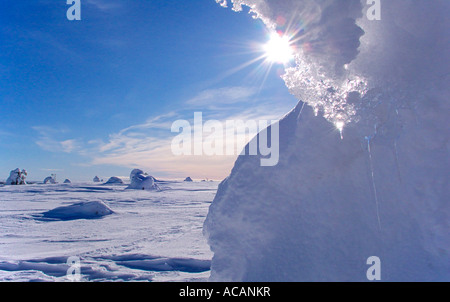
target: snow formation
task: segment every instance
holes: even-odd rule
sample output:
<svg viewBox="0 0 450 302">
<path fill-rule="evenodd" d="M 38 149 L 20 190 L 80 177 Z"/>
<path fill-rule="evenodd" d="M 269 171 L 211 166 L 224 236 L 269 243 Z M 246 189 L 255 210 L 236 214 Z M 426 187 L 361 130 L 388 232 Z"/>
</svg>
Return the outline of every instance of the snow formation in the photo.
<svg viewBox="0 0 450 302">
<path fill-rule="evenodd" d="M 123 183 L 122 179 L 121 179 L 117 177 L 112 177 L 104 184 L 123 184 Z"/>
<path fill-rule="evenodd" d="M 91 202 L 83 202 L 74 204 L 69 206 L 59 207 L 52 210 L 46 212 L 42 214 L 44 218 L 47 218 L 61 220 L 91 219 L 100 218 L 107 215 L 113 214 L 113 212 L 104 202 L 100 201 L 95 201 Z"/>
<path fill-rule="evenodd" d="M 131 172 L 130 177 L 130 184 L 127 188 L 127 189 L 148 190 L 160 190 L 159 186 L 155 183 L 156 179 L 152 176 L 151 176 L 139 169 L 135 169 Z"/>
<path fill-rule="evenodd" d="M 449 20 L 450 2 L 445 0 L 428 1 L 391 0 L 382 2 L 381 21 L 369 21 L 366 15 L 366 1 L 352 0 L 284 0 L 232 0 L 234 10 L 240 10 L 244 4 L 271 29 L 294 34 L 296 53 L 295 66 L 287 68 L 283 78 L 289 91 L 299 99 L 299 104 L 280 121 L 280 161 L 276 167 L 261 167 L 258 156 L 239 156 L 229 178 L 221 183 L 204 225 L 204 231 L 213 252 L 211 279 L 215 281 L 367 281 L 367 259 L 374 255 L 381 259 L 381 281 L 450 281 L 450 248 L 449 225 L 450 217 L 448 173 L 449 123 Z M 217 0 L 224 7 L 227 0 Z"/>
<path fill-rule="evenodd" d="M 93 182 L 101 182 L 100 178 L 97 176 L 96 175 L 93 179 Z"/>
<path fill-rule="evenodd" d="M 188 182 L 193 182 L 192 178 L 190 177 L 188 177 L 183 181 Z"/>
<path fill-rule="evenodd" d="M 54 177 L 52 176 L 48 176 L 50 177 L 46 177 L 43 182 L 45 184 L 55 184 L 57 183 Z"/>
<path fill-rule="evenodd" d="M 21 170 L 18 168 L 16 169 L 11 171 L 10 174 L 10 175 L 6 181 L 5 185 L 22 185 L 26 184 L 26 181 L 25 180 L 27 175 L 27 171 L 25 169 Z"/>
<path fill-rule="evenodd" d="M 69 179 L 65 179 L 64 184 L 71 184 L 71 181 Z"/>
</svg>

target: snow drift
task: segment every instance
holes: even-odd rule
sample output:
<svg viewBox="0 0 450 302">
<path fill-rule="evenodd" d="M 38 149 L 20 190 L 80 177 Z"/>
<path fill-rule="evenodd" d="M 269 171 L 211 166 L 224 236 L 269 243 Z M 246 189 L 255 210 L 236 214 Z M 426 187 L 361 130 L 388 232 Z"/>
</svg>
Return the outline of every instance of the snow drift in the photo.
<svg viewBox="0 0 450 302">
<path fill-rule="evenodd" d="M 111 256 L 106 258 L 117 261 L 116 263 L 123 266 L 130 268 L 142 270 L 153 271 L 158 271 L 162 272 L 167 271 L 179 271 L 191 273 L 195 273 L 202 272 L 210 270 L 210 260 L 206 260 L 187 258 L 176 258 L 158 257 L 149 255 L 131 254 L 129 255 Z"/>
<path fill-rule="evenodd" d="M 9 176 L 5 184 L 8 185 L 22 185 L 26 184 L 26 181 L 25 180 L 27 175 L 27 171 L 24 169 L 25 170 L 21 170 L 18 168 L 16 169 L 11 171 Z"/>
<path fill-rule="evenodd" d="M 113 212 L 104 202 L 100 201 L 95 201 L 91 202 L 82 202 L 71 205 L 70 206 L 60 207 L 54 209 L 43 213 L 42 216 L 44 219 L 65 220 L 88 219 L 97 219 L 103 217 L 107 215 L 113 214 Z"/>
<path fill-rule="evenodd" d="M 124 184 L 123 183 L 122 179 L 121 179 L 117 177 L 111 177 L 105 184 L 109 185 L 112 184 L 116 185 L 120 184 Z"/>
<path fill-rule="evenodd" d="M 160 190 L 159 186 L 155 183 L 156 179 L 152 176 L 151 176 L 139 169 L 135 169 L 131 172 L 130 177 L 130 184 L 127 188 L 127 189 L 148 190 Z"/>
<path fill-rule="evenodd" d="M 450 239 L 448 235 L 450 216 L 448 181 L 449 113 L 449 1 L 403 0 L 382 1 L 382 21 L 369 21 L 365 16 L 365 1 L 353 0 L 319 1 L 233 0 L 234 9 L 239 11 L 244 4 L 270 28 L 294 35 L 296 50 L 296 65 L 287 69 L 283 77 L 290 92 L 300 100 L 299 104 L 279 122 L 280 134 L 280 161 L 276 167 L 260 167 L 258 156 L 239 156 L 230 176 L 221 183 L 204 225 L 204 231 L 213 252 L 211 279 L 215 281 L 366 281 L 367 259 L 376 255 L 381 261 L 382 281 L 450 281 Z M 225 7 L 227 0 L 217 0 Z"/>
</svg>

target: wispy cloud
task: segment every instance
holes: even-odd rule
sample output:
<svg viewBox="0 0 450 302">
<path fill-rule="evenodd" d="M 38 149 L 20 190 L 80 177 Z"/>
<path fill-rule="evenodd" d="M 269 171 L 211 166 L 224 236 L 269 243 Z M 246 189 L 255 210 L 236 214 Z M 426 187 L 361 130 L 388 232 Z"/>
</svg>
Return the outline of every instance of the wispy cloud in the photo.
<svg viewBox="0 0 450 302">
<path fill-rule="evenodd" d="M 0 130 L 0 137 L 6 137 L 13 136 L 13 134 L 11 132 L 5 131 L 1 129 Z"/>
<path fill-rule="evenodd" d="M 81 144 L 81 139 L 63 139 L 57 140 L 56 137 L 67 135 L 67 130 L 57 130 L 47 127 L 34 127 L 33 129 L 39 133 L 36 143 L 45 150 L 56 152 L 76 153 L 88 157 L 88 161 L 77 165 L 81 166 L 110 165 L 131 168 L 141 168 L 157 176 L 183 177 L 190 176 L 196 178 L 222 179 L 228 175 L 240 150 L 236 150 L 236 155 L 196 156 L 175 156 L 171 149 L 172 140 L 179 133 L 172 133 L 171 128 L 173 123 L 178 120 L 187 120 L 193 125 L 194 112 L 198 111 L 198 106 L 206 108 L 203 115 L 205 121 L 214 119 L 225 125 L 227 120 L 275 120 L 281 117 L 287 110 L 281 106 L 277 106 L 274 100 L 263 100 L 258 103 L 250 105 L 249 104 L 258 92 L 255 88 L 238 86 L 204 90 L 181 104 L 179 108 L 164 114 L 152 117 L 141 123 L 133 124 L 115 133 L 111 133 L 106 139 L 93 139 Z M 221 110 L 212 110 L 210 104 L 221 107 Z M 244 140 L 249 141 L 251 137 L 242 132 Z M 227 139 L 224 144 L 235 142 Z M 204 134 L 205 139 L 208 134 Z"/>
<path fill-rule="evenodd" d="M 59 140 L 55 137 L 65 133 L 68 131 L 64 129 L 55 129 L 50 127 L 44 126 L 36 126 L 31 128 L 38 133 L 35 143 L 44 150 L 52 152 L 56 152 L 73 153 L 81 148 L 81 143 L 76 139 L 61 139 Z"/>
<path fill-rule="evenodd" d="M 79 144 L 77 140 L 73 139 L 68 139 L 70 140 L 66 140 L 59 142 L 59 143 L 63 151 L 63 152 L 70 153 L 74 152 L 75 151 L 79 148 Z"/>
<path fill-rule="evenodd" d="M 243 102 L 248 102 L 253 97 L 257 94 L 258 90 L 252 87 L 223 87 L 225 88 L 211 89 L 205 90 L 201 92 L 193 98 L 185 102 L 189 105 L 200 106 L 208 106 L 220 104 L 225 105 L 233 104 Z"/>
<path fill-rule="evenodd" d="M 184 177 L 189 176 L 201 178 L 223 179 L 231 170 L 239 150 L 233 155 L 197 156 L 174 156 L 171 149 L 172 140 L 177 134 L 170 131 L 173 122 L 180 119 L 187 120 L 193 125 L 193 119 L 197 106 L 206 107 L 207 112 L 204 113 L 204 121 L 214 119 L 225 125 L 227 120 L 275 120 L 279 118 L 285 113 L 286 109 L 279 106 L 274 109 L 273 102 L 267 101 L 257 105 L 249 106 L 248 101 L 257 94 L 257 90 L 252 87 L 226 87 L 217 89 L 211 89 L 202 91 L 192 98 L 184 102 L 182 107 L 177 111 L 151 118 L 144 123 L 132 125 L 116 133 L 110 135 L 106 142 L 91 142 L 98 147 L 91 161 L 92 165 L 116 165 L 126 167 L 137 167 L 146 169 L 151 173 L 160 173 L 176 177 Z M 235 108 L 229 108 L 229 104 L 245 103 L 241 111 Z M 240 132 L 241 138 L 248 142 L 252 137 Z M 211 110 L 210 105 L 221 106 L 225 110 Z M 236 143 L 231 139 L 226 139 L 223 143 Z M 205 133 L 204 138 L 209 135 Z"/>
<path fill-rule="evenodd" d="M 92 5 L 96 7 L 98 9 L 102 11 L 107 11 L 120 8 L 122 7 L 122 3 L 121 3 L 117 1 L 96 0 L 95 0 L 85 0 L 88 5 Z"/>
<path fill-rule="evenodd" d="M 42 168 L 39 170 L 49 172 L 60 172 L 64 171 L 63 169 L 51 168 Z"/>
</svg>

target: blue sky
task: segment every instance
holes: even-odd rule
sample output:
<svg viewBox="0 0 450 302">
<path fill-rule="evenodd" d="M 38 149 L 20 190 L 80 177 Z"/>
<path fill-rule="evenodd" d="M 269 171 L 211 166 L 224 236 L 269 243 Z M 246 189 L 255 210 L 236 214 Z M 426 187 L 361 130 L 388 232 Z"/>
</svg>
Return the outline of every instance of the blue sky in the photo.
<svg viewBox="0 0 450 302">
<path fill-rule="evenodd" d="M 236 13 L 221 7 L 212 0 L 198 0 L 182 1 L 174 0 L 130 1 L 82 0 L 81 21 L 68 21 L 66 17 L 67 1 L 44 0 L 28 1 L 2 0 L 0 6 L 0 179 L 6 179 L 10 170 L 18 167 L 28 169 L 30 180 L 40 180 L 55 172 L 59 179 L 90 180 L 96 175 L 105 178 L 112 176 L 127 176 L 132 168 L 139 167 L 159 178 L 185 177 L 222 179 L 231 171 L 235 157 L 209 158 L 202 157 L 176 158 L 169 156 L 170 141 L 176 134 L 170 132 L 170 125 L 177 119 L 192 120 L 196 111 L 202 111 L 205 119 L 225 120 L 230 118 L 255 119 L 279 118 L 297 103 L 280 78 L 283 66 L 274 66 L 266 75 L 267 67 L 258 62 L 241 69 L 240 67 L 260 56 L 258 47 L 267 41 L 268 34 L 261 21 L 252 19 L 246 12 Z"/>
</svg>

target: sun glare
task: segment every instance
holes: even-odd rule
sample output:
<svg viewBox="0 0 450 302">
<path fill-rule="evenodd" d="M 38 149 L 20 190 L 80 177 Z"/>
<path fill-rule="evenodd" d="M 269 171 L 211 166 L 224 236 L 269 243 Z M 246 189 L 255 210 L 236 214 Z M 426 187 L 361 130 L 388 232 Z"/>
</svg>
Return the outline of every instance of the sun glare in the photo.
<svg viewBox="0 0 450 302">
<path fill-rule="evenodd" d="M 270 37 L 270 40 L 264 46 L 265 56 L 267 61 L 274 63 L 286 64 L 293 59 L 294 53 L 290 40 L 288 36 L 281 36 L 277 33 L 273 33 Z"/>
</svg>

